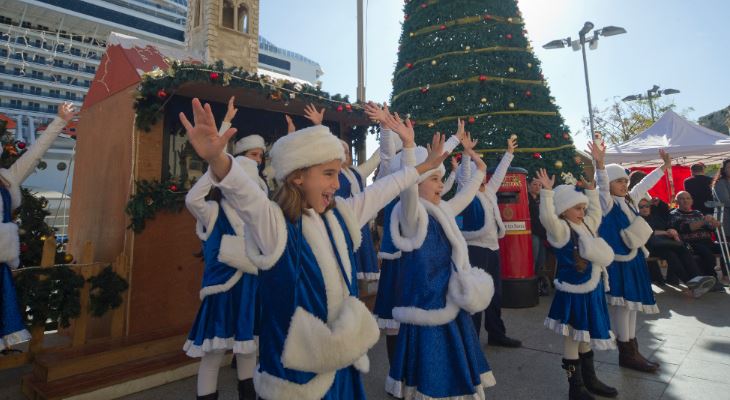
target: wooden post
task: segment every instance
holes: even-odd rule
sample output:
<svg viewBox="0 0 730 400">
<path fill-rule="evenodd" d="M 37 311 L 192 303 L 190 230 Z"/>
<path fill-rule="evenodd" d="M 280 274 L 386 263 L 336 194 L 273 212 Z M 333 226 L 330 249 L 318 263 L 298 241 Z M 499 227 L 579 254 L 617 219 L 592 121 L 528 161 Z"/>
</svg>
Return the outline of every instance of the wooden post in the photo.
<svg viewBox="0 0 730 400">
<path fill-rule="evenodd" d="M 111 328 L 111 338 L 117 338 L 122 337 L 124 333 L 126 309 L 128 291 L 122 294 L 122 304 L 116 309 L 112 311 Z M 121 277 L 126 280 L 128 280 L 128 261 L 125 254 L 121 253 L 116 259 L 112 267 L 114 271 Z"/>
<path fill-rule="evenodd" d="M 34 320 L 34 324 L 31 329 L 31 335 L 32 337 L 29 346 L 29 355 L 31 359 L 42 349 L 45 329 L 45 321 L 41 321 L 37 323 Z M 56 239 L 53 235 L 45 239 L 42 251 L 41 268 L 47 268 L 51 267 L 55 264 L 56 246 Z M 40 281 L 47 279 L 43 274 L 39 278 Z"/>
<path fill-rule="evenodd" d="M 89 318 L 89 300 L 90 284 L 85 281 L 93 275 L 93 266 L 87 264 L 93 263 L 94 250 L 91 242 L 87 241 L 84 245 L 79 262 L 82 266 L 80 271 L 85 283 L 80 291 L 80 314 L 74 323 L 73 330 L 72 347 L 82 346 L 86 340 L 86 334 Z"/>
</svg>

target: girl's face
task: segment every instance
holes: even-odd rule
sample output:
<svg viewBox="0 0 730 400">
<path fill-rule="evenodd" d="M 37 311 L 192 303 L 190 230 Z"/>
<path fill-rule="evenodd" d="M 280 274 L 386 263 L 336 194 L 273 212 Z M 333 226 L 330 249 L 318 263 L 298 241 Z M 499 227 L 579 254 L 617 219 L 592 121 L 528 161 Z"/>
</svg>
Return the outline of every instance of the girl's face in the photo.
<svg viewBox="0 0 730 400">
<path fill-rule="evenodd" d="M 641 216 L 646 217 L 650 215 L 651 213 L 651 204 L 646 199 L 642 199 L 639 203 L 639 212 Z"/>
<path fill-rule="evenodd" d="M 433 172 L 425 181 L 421 182 L 418 186 L 419 196 L 424 199 L 436 205 L 440 203 L 444 187 L 442 180 L 442 174 L 439 172 Z"/>
<path fill-rule="evenodd" d="M 610 194 L 614 196 L 625 197 L 628 193 L 628 182 L 629 182 L 627 178 L 619 178 L 610 182 Z"/>
<path fill-rule="evenodd" d="M 264 149 L 258 148 L 254 149 L 252 149 L 245 152 L 244 151 L 244 156 L 257 162 L 258 166 L 259 165 L 263 162 L 264 156 Z"/>
<path fill-rule="evenodd" d="M 564 219 L 576 224 L 582 224 L 585 214 L 585 210 L 588 205 L 584 203 L 580 203 L 564 211 L 561 215 Z"/>
<path fill-rule="evenodd" d="M 528 189 L 530 194 L 537 196 L 542 188 L 542 184 L 537 179 L 533 179 L 530 183 Z"/>
<path fill-rule="evenodd" d="M 342 161 L 338 159 L 310 167 L 303 171 L 300 176 L 294 178 L 293 182 L 301 187 L 304 194 L 305 206 L 312 209 L 319 214 L 323 213 L 333 206 L 335 193 L 339 188 L 339 182 L 338 175 L 341 169 Z"/>
</svg>

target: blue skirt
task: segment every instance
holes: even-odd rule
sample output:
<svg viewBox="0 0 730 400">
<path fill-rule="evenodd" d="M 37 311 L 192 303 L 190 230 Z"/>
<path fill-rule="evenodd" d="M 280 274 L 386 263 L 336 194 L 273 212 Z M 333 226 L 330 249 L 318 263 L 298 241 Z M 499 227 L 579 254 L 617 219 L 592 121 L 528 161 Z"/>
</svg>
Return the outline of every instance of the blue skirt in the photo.
<svg viewBox="0 0 730 400">
<path fill-rule="evenodd" d="M 234 353 L 245 354 L 252 354 L 258 349 L 254 338 L 258 333 L 258 298 L 257 294 L 258 284 L 257 276 L 244 273 L 232 288 L 225 292 L 208 295 L 203 299 L 187 340 L 183 349 L 189 357 L 201 357 L 207 352 L 233 350 Z"/>
<path fill-rule="evenodd" d="M 357 271 L 358 279 L 367 280 L 379 280 L 379 273 L 376 252 L 369 224 L 367 224 L 361 229 L 362 237 L 362 241 L 361 246 L 355 254 L 357 265 Z"/>
<path fill-rule="evenodd" d="M 400 285 L 399 283 L 400 259 L 388 260 L 390 259 L 383 259 L 381 265 L 380 279 L 378 285 L 378 289 L 373 312 L 376 317 L 378 324 L 381 329 L 398 329 L 399 323 L 392 317 L 392 312 Z"/>
<path fill-rule="evenodd" d="M 484 388 L 496 385 L 490 367 L 482 350 L 470 316 L 463 309 L 454 320 L 447 324 L 438 326 L 419 326 L 408 324 L 401 324 L 390 372 L 386 382 L 386 390 L 389 394 L 401 398 L 437 399 L 457 397 L 461 399 L 484 399 Z"/>
<path fill-rule="evenodd" d="M 341 369 L 336 372 L 335 379 L 331 387 L 322 399 L 324 400 L 365 400 L 366 396 L 363 384 L 361 378 L 361 373 L 353 367 L 349 367 L 347 368 Z"/>
<path fill-rule="evenodd" d="M 607 268 L 609 276 L 610 291 L 606 295 L 609 305 L 616 306 L 624 306 L 631 310 L 652 314 L 659 312 L 652 289 L 647 263 L 644 255 L 641 249 L 639 249 L 635 258 L 627 262 L 615 261 Z"/>
<path fill-rule="evenodd" d="M 17 299 L 14 283 L 10 267 L 4 263 L 0 263 L 0 350 L 4 349 L 25 341 L 30 340 L 31 335 L 25 328 Z"/>
<path fill-rule="evenodd" d="M 601 280 L 593 291 L 588 293 L 572 293 L 556 290 L 548 316 L 544 323 L 546 327 L 564 336 L 568 336 L 579 342 L 589 342 L 594 349 L 601 350 L 608 350 L 616 347 L 614 336 L 610 329 L 610 322 L 603 281 Z"/>
</svg>

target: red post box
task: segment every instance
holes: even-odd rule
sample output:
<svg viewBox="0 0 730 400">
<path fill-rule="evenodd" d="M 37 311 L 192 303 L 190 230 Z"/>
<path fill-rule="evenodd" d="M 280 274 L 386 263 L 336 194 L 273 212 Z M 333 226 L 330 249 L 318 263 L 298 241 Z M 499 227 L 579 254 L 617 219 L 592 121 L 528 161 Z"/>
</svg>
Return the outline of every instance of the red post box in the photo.
<svg viewBox="0 0 730 400">
<path fill-rule="evenodd" d="M 506 230 L 506 236 L 499 240 L 503 294 L 502 299 L 502 306 L 508 308 L 522 308 L 536 306 L 539 301 L 537 279 L 534 273 L 534 264 L 532 250 L 531 225 L 526 180 L 527 173 L 525 169 L 511 167 L 508 172 L 497 194 L 499 207 Z"/>
</svg>

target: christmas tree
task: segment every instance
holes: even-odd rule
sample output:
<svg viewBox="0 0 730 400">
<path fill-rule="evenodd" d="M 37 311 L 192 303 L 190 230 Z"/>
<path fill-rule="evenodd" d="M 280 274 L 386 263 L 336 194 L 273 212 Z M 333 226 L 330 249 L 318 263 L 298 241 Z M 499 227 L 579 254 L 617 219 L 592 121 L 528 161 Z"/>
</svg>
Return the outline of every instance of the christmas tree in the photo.
<svg viewBox="0 0 730 400">
<path fill-rule="evenodd" d="M 22 201 L 20 207 L 13 212 L 14 221 L 19 224 L 20 248 L 20 266 L 35 266 L 40 265 L 44 241 L 53 235 L 56 230 L 45 222 L 45 217 L 51 214 L 45 209 L 49 203 L 45 198 L 36 196 L 27 189 L 21 188 Z M 6 131 L 6 121 L 0 120 L 0 142 L 2 149 L 0 156 L 0 168 L 8 168 L 27 151 L 26 143 L 16 140 L 14 136 Z M 55 259 L 56 264 L 71 261 L 66 257 L 59 244 Z"/>
<path fill-rule="evenodd" d="M 516 0 L 405 0 L 405 13 L 397 63 L 393 78 L 392 109 L 415 120 L 417 143 L 427 143 L 434 132 L 455 132 L 457 117 L 467 121 L 467 130 L 479 140 L 478 149 L 485 157 L 490 167 L 494 167 L 506 148 L 506 141 L 513 134 L 518 136 L 519 148 L 512 166 L 526 168 L 532 177 L 537 168 L 546 168 L 550 174 L 572 173 L 577 178 L 583 173 L 568 129 L 559 113 L 542 74 L 539 61 L 532 51 Z"/>
</svg>

